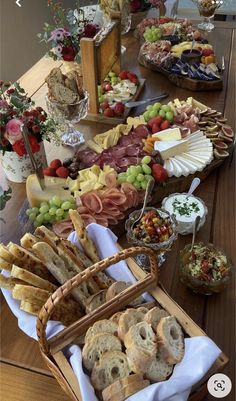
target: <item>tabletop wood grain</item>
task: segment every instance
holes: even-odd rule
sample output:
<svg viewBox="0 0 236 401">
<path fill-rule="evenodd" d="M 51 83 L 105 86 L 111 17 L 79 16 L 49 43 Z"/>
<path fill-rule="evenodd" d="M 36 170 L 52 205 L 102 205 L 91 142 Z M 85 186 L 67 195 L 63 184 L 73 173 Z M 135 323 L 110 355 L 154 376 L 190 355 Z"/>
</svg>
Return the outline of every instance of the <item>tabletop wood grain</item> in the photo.
<svg viewBox="0 0 236 401">
<path fill-rule="evenodd" d="M 2 371 L 1 399 L 9 401 L 40 401 L 67 400 L 63 393 L 44 365 L 40 355 L 37 343 L 19 330 L 16 319 L 10 311 L 6 303 L 2 299 L 1 322 L 1 351 Z M 234 381 L 235 369 L 235 275 L 233 271 L 229 288 L 221 294 L 205 297 L 193 293 L 179 282 L 178 271 L 178 260 L 179 250 L 192 240 L 190 236 L 181 236 L 168 254 L 167 259 L 161 269 L 161 282 L 169 293 L 190 316 L 221 348 L 230 357 L 230 361 L 224 372 Z M 146 86 L 141 94 L 140 99 L 154 96 L 163 91 L 168 92 L 171 99 L 177 98 L 184 99 L 189 96 L 193 96 L 200 101 L 224 113 L 228 119 L 228 123 L 235 129 L 235 41 L 234 24 L 222 22 L 216 22 L 216 29 L 209 35 L 209 39 L 215 47 L 219 64 L 224 54 L 226 67 L 224 75 L 224 85 L 223 90 L 214 92 L 191 92 L 174 86 L 164 77 L 157 73 L 152 72 L 137 64 L 137 56 L 139 45 L 136 39 L 130 34 L 125 36 L 124 43 L 127 49 L 122 61 L 124 69 L 131 69 L 139 75 L 146 79 Z M 231 163 L 229 159 L 217 170 L 212 173 L 196 190 L 196 195 L 203 199 L 209 210 L 206 223 L 198 234 L 197 239 L 213 243 L 223 248 L 236 265 L 235 230 L 235 167 L 236 163 L 235 154 Z M 24 184 L 11 184 L 13 194 L 12 198 L 8 203 L 3 215 L 7 224 L 1 226 L 0 241 L 4 243 L 11 241 L 19 243 L 21 233 L 17 218 L 20 209 L 26 196 Z M 54 65 L 51 60 L 43 58 L 19 80 L 38 105 L 45 107 L 46 86 L 43 79 Z M 78 126 L 88 139 L 105 130 L 107 126 L 101 123 L 83 122 Z M 71 153 L 70 149 L 46 144 L 48 162 L 59 155 L 62 159 Z M 224 399 L 228 401 L 235 401 L 234 391 Z M 125 236 L 119 238 L 122 246 L 128 246 Z M 14 375 L 14 385 L 18 389 L 17 394 L 9 383 Z M 138 115 L 143 112 L 143 108 L 137 108 L 132 113 Z M 213 396 L 208 396 L 207 401 L 213 400 Z M 46 387 L 47 396 L 43 396 Z"/>
</svg>

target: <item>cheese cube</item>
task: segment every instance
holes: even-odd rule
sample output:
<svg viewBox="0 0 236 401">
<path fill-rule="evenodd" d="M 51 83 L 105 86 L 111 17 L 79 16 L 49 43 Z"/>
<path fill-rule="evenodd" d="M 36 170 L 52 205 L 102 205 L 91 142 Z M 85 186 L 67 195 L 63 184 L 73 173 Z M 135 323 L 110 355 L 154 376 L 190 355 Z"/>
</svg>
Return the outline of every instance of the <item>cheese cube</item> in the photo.
<svg viewBox="0 0 236 401">
<path fill-rule="evenodd" d="M 188 141 L 186 140 L 182 140 L 180 141 L 166 141 L 168 142 L 163 141 L 159 141 L 155 142 L 154 147 L 155 150 L 159 152 L 163 160 L 165 160 L 177 155 L 181 154 L 187 151 L 188 149 Z"/>
<path fill-rule="evenodd" d="M 155 136 L 158 140 L 163 141 L 171 141 L 178 140 L 182 139 L 181 134 L 181 132 L 179 128 L 173 128 L 171 129 L 167 129 L 157 133 L 152 136 Z"/>
</svg>

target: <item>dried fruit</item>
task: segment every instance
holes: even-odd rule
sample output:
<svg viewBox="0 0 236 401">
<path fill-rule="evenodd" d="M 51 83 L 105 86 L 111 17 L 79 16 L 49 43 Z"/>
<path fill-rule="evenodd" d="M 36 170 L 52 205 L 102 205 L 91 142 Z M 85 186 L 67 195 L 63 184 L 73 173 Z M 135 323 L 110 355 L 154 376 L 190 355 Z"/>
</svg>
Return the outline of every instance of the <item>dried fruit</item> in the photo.
<svg viewBox="0 0 236 401">
<path fill-rule="evenodd" d="M 218 159 L 223 159 L 229 156 L 229 154 L 226 150 L 220 149 L 215 148 L 214 151 L 214 156 Z"/>
</svg>

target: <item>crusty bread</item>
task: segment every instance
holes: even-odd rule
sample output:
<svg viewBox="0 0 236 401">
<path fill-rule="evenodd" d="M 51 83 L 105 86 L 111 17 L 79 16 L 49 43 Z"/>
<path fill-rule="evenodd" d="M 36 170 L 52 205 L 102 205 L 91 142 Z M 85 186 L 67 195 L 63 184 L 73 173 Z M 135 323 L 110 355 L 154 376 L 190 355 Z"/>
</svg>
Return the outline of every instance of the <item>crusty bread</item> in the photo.
<svg viewBox="0 0 236 401">
<path fill-rule="evenodd" d="M 70 72 L 66 74 L 65 82 L 65 86 L 75 93 L 79 94 L 77 85 L 73 72 Z"/>
<path fill-rule="evenodd" d="M 11 271 L 12 267 L 12 263 L 10 263 L 2 258 L 0 256 L 0 267 L 1 271 L 2 269 L 4 270 Z"/>
<path fill-rule="evenodd" d="M 4 244 L 0 244 L 0 256 L 2 260 L 4 260 L 9 263 L 14 263 L 16 259 L 16 257 L 11 254 L 8 249 Z"/>
<path fill-rule="evenodd" d="M 119 320 L 118 335 L 122 340 L 124 340 L 125 334 L 129 331 L 130 327 L 131 327 L 136 324 L 143 321 L 144 316 L 146 312 L 146 310 L 144 314 L 142 311 L 134 309 L 127 309 L 121 316 Z"/>
<path fill-rule="evenodd" d="M 156 343 L 156 337 L 154 332 L 151 327 L 147 322 L 144 321 L 132 326 L 129 330 L 125 335 L 124 340 L 124 344 L 127 349 L 132 348 L 130 347 L 135 347 L 139 350 L 148 355 L 152 355 L 156 353 L 157 348 Z"/>
<path fill-rule="evenodd" d="M 93 338 L 93 336 L 99 333 L 109 333 L 116 334 L 118 329 L 118 324 L 107 319 L 102 319 L 104 320 L 100 320 L 94 323 L 93 326 L 88 329 L 86 333 L 85 339 L 85 343 L 89 341 L 89 340 Z"/>
<path fill-rule="evenodd" d="M 104 401 L 123 401 L 134 394 L 135 394 L 140 391 L 151 384 L 150 383 L 148 380 L 141 380 L 138 382 L 136 382 L 125 385 L 123 387 L 120 391 L 113 394 L 110 398 L 104 399 Z"/>
<path fill-rule="evenodd" d="M 97 293 L 98 294 L 92 295 L 88 298 L 87 297 L 86 304 L 86 312 L 87 314 L 98 308 L 100 306 L 106 302 L 106 290 L 102 290 Z"/>
<path fill-rule="evenodd" d="M 142 306 L 141 306 L 137 308 L 137 312 L 138 311 L 144 314 L 144 317 L 145 315 L 148 311 L 148 309 L 146 307 Z"/>
<path fill-rule="evenodd" d="M 122 390 L 124 386 L 126 386 L 130 384 L 139 382 L 143 380 L 143 375 L 141 374 L 132 374 L 124 378 L 116 380 L 116 381 L 107 387 L 102 391 L 102 396 L 104 401 L 108 401 L 114 394 Z"/>
<path fill-rule="evenodd" d="M 118 379 L 123 378 L 129 375 L 130 371 L 128 360 L 126 355 L 120 351 L 114 350 L 115 351 L 105 352 L 98 362 L 96 362 L 93 368 L 91 376 L 91 381 L 95 389 L 102 390 L 114 382 Z"/>
<path fill-rule="evenodd" d="M 171 374 L 173 369 L 173 365 L 169 364 L 166 362 L 164 360 L 158 352 L 155 358 L 155 359 L 150 362 L 146 368 L 144 374 L 145 378 L 146 378 L 152 382 L 158 382 L 166 380 L 170 374 Z"/>
<path fill-rule="evenodd" d="M 82 356 L 84 365 L 90 372 L 93 369 L 95 362 L 100 360 L 103 354 L 109 351 L 121 351 L 122 347 L 120 340 L 114 335 L 109 333 L 98 333 L 91 338 L 85 345 L 82 352 Z"/>
<path fill-rule="evenodd" d="M 13 291 L 14 288 L 16 284 L 27 284 L 23 281 L 12 277 L 6 277 L 1 274 L 0 275 L 0 287 L 4 288 L 8 290 Z"/>
<path fill-rule="evenodd" d="M 27 233 L 21 238 L 20 242 L 22 247 L 26 248 L 27 249 L 32 249 L 32 246 L 37 242 L 38 242 L 37 236 L 36 238 L 33 234 L 29 233 Z"/>
<path fill-rule="evenodd" d="M 119 324 L 119 320 L 121 316 L 123 313 L 124 312 L 119 311 L 121 312 L 116 312 L 115 314 L 110 317 L 110 319 L 111 321 L 116 323 Z"/>
<path fill-rule="evenodd" d="M 12 265 L 11 276 L 18 279 L 23 281 L 35 287 L 37 287 L 41 289 L 44 289 L 50 292 L 54 292 L 57 288 L 57 286 L 53 284 L 48 281 L 43 279 L 36 275 L 30 272 L 15 265 Z"/>
<path fill-rule="evenodd" d="M 163 309 L 162 309 L 158 307 L 155 307 L 148 311 L 144 317 L 144 320 L 151 325 L 154 331 L 156 331 L 156 328 L 159 323 L 161 319 L 161 318 L 169 316 L 169 313 Z"/>
<path fill-rule="evenodd" d="M 63 84 L 64 82 L 64 75 L 62 73 L 60 68 L 59 67 L 55 67 L 57 68 L 53 68 L 50 72 L 49 75 L 45 78 L 45 82 L 47 83 L 49 88 L 50 88 L 56 84 L 59 83 Z"/>
<path fill-rule="evenodd" d="M 60 83 L 55 83 L 54 85 L 50 87 L 49 91 L 49 95 L 50 99 L 59 103 L 68 105 L 76 103 L 79 99 L 78 100 L 78 95 L 64 85 Z"/>
<path fill-rule="evenodd" d="M 133 372 L 139 374 L 143 374 L 150 364 L 155 358 L 156 353 L 151 354 L 153 355 L 145 353 L 136 347 L 132 346 L 125 350 L 126 354 L 128 358 L 129 364 L 130 367 Z"/>
<path fill-rule="evenodd" d="M 181 361 L 184 355 L 184 338 L 183 333 L 181 327 L 177 322 L 174 316 L 169 316 L 161 319 L 156 329 L 158 345 L 160 354 L 167 363 L 171 364 L 175 364 Z"/>
<path fill-rule="evenodd" d="M 114 297 L 122 292 L 131 286 L 131 283 L 122 281 L 118 281 L 114 283 L 108 288 L 106 296 L 106 300 L 108 301 L 114 298 Z M 134 307 L 142 303 L 143 302 L 143 298 L 141 296 L 131 301 L 130 301 L 128 305 L 132 307 Z"/>
</svg>

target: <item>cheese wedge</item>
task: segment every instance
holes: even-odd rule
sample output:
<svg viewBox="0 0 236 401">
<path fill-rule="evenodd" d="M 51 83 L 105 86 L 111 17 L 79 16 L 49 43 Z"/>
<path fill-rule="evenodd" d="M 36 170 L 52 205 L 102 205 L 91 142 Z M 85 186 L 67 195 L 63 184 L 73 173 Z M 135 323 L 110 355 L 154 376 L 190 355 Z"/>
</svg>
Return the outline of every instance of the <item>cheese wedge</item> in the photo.
<svg viewBox="0 0 236 401">
<path fill-rule="evenodd" d="M 45 188 L 43 191 L 40 186 L 37 178 L 35 174 L 31 174 L 33 175 L 28 176 L 26 183 L 26 188 L 27 198 L 31 207 L 37 207 L 40 203 L 44 201 L 48 201 L 54 196 L 58 196 L 62 200 L 68 200 L 73 198 L 69 189 L 68 188 L 67 180 L 62 178 L 45 176 Z"/>
<path fill-rule="evenodd" d="M 182 140 L 180 141 L 158 141 L 154 143 L 154 149 L 159 152 L 163 160 L 165 160 L 171 157 L 188 151 L 188 141 L 186 140 Z"/>
<path fill-rule="evenodd" d="M 159 141 L 169 141 L 180 140 L 182 139 L 181 132 L 179 128 L 173 128 L 171 129 L 167 129 L 157 133 L 152 136 L 156 137 Z"/>
</svg>

